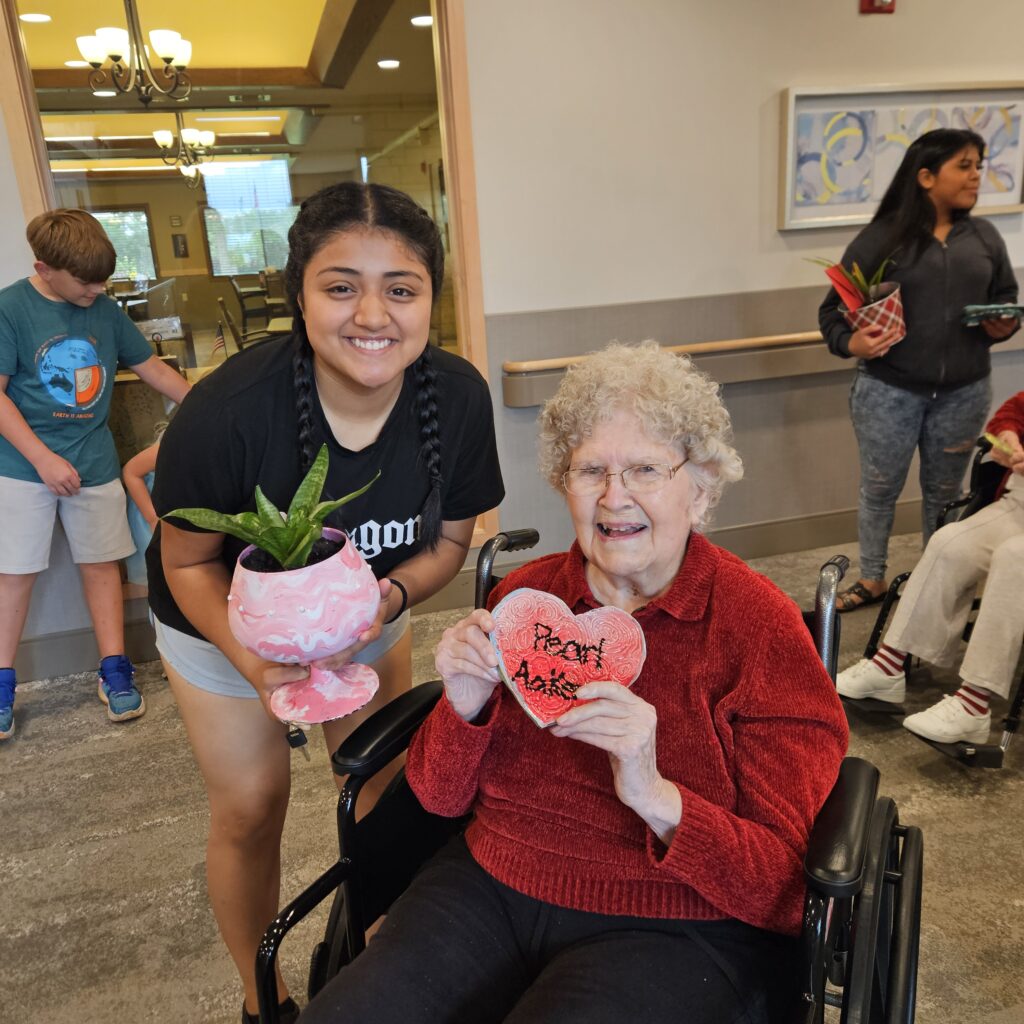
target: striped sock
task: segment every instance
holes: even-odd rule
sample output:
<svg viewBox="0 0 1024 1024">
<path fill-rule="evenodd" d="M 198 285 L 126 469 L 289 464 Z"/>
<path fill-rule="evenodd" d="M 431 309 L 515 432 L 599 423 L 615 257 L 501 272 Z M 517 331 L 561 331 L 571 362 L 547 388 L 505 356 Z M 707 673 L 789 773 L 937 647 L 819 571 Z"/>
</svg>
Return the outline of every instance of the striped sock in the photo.
<svg viewBox="0 0 1024 1024">
<path fill-rule="evenodd" d="M 872 663 L 887 676 L 896 676 L 904 671 L 904 664 L 907 653 L 883 643 L 873 658 Z"/>
<path fill-rule="evenodd" d="M 988 713 L 991 694 L 988 690 L 963 682 L 954 695 L 968 713 L 974 716 L 981 717 Z"/>
</svg>

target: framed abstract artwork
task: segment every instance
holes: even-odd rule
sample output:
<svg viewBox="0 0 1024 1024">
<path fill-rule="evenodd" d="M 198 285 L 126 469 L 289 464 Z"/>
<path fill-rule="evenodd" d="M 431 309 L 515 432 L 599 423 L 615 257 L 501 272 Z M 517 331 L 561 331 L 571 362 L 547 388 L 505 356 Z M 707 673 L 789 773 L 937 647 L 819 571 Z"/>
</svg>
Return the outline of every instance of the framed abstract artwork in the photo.
<svg viewBox="0 0 1024 1024">
<path fill-rule="evenodd" d="M 796 87 L 784 90 L 782 105 L 781 178 L 779 228 L 783 230 L 863 224 L 869 221 L 911 142 L 929 129 L 948 127 L 969 129 L 978 133 L 986 142 L 985 164 L 976 212 L 990 214 L 1024 211 L 1024 139 L 1022 133 L 1024 82 L 919 86 L 881 86 L 849 90 Z"/>
</svg>

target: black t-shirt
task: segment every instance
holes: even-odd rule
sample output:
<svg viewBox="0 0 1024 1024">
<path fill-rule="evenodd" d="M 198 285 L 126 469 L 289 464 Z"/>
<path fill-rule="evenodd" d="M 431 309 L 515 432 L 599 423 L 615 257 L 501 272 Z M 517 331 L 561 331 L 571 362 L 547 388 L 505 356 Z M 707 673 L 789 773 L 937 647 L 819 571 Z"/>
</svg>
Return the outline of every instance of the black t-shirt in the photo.
<svg viewBox="0 0 1024 1024">
<path fill-rule="evenodd" d="M 158 516 L 177 508 L 202 507 L 229 514 L 255 509 L 254 494 L 257 483 L 279 509 L 286 510 L 301 479 L 291 339 L 284 338 L 249 349 L 233 357 L 193 388 L 161 440 L 152 497 Z M 327 525 L 346 529 L 379 579 L 423 549 L 415 529 L 430 483 L 421 457 L 414 372 L 406 370 L 402 391 L 377 440 L 359 453 L 345 449 L 331 434 L 314 387 L 314 443 L 328 445 L 330 463 L 322 500 L 336 499 L 365 485 L 380 470 L 381 476 L 366 493 L 328 516 Z M 437 348 L 430 350 L 435 371 L 442 470 L 442 519 L 454 521 L 473 517 L 498 505 L 505 495 L 497 455 L 490 395 L 482 377 L 468 361 Z M 156 617 L 164 624 L 197 637 L 203 637 L 176 606 L 162 571 L 159 526 L 146 554 L 150 603 Z M 231 572 L 245 543 L 226 535 L 222 558 Z M 183 529 L 198 529 L 177 518 L 173 525 Z"/>
</svg>

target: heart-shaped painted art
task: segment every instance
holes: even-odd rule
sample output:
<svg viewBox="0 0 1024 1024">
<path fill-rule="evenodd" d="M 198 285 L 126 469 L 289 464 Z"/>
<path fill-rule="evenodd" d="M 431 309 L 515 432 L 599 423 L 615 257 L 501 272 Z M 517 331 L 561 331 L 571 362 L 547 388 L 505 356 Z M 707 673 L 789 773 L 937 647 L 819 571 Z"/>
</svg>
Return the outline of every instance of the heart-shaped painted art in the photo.
<svg viewBox="0 0 1024 1024">
<path fill-rule="evenodd" d="M 537 590 L 522 588 L 507 594 L 491 612 L 496 625 L 490 639 L 499 657 L 499 667 L 504 681 L 528 715 L 540 726 L 547 727 L 575 704 L 575 691 L 590 681 L 611 680 L 629 687 L 640 674 L 646 655 L 644 632 L 635 619 L 624 611 L 611 607 L 598 608 L 577 616 L 559 598 Z"/>
</svg>

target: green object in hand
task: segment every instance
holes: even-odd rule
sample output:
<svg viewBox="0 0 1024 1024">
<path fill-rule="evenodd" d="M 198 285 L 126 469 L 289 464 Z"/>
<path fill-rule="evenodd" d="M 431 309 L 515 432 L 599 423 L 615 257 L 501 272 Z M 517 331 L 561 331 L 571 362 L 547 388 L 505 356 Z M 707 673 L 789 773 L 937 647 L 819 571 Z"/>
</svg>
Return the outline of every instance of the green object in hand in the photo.
<svg viewBox="0 0 1024 1024">
<path fill-rule="evenodd" d="M 1012 304 L 981 304 L 965 306 L 962 312 L 962 325 L 967 326 L 976 326 L 986 319 L 1019 319 L 1024 317 L 1024 306 Z"/>
<path fill-rule="evenodd" d="M 998 437 L 986 431 L 983 436 L 991 445 L 995 449 L 1008 456 L 1012 457 L 1017 454 L 1013 449 Z"/>
</svg>

